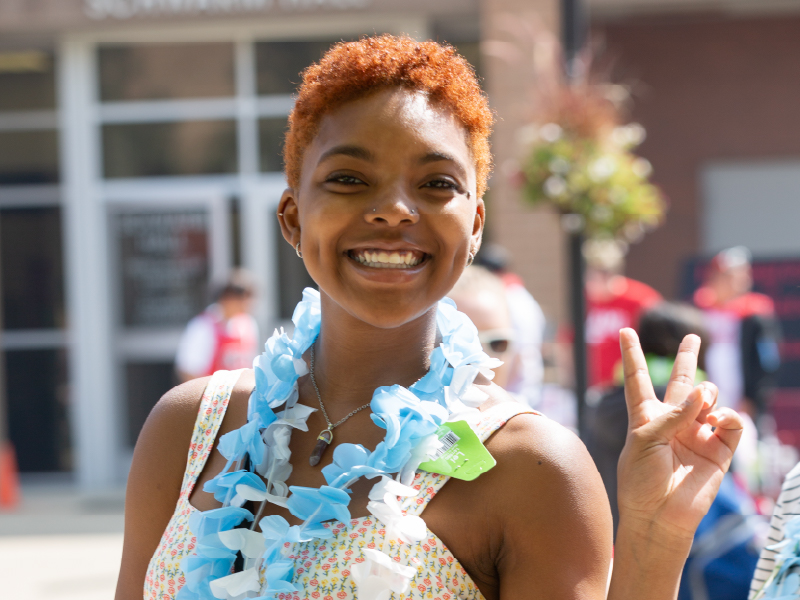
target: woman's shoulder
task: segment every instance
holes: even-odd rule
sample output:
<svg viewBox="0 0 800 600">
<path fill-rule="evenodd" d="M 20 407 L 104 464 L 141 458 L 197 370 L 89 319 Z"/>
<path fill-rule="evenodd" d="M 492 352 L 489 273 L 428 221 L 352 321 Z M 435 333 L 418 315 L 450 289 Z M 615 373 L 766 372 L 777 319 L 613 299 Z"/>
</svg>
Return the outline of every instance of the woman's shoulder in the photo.
<svg viewBox="0 0 800 600">
<path fill-rule="evenodd" d="M 554 592 L 548 597 L 562 597 L 568 591 L 559 587 L 565 580 L 552 581 L 552 575 L 564 567 L 563 558 L 568 552 L 574 573 L 583 570 L 594 578 L 607 574 L 611 545 L 611 514 L 602 480 L 583 443 L 572 431 L 538 413 L 522 412 L 510 418 L 484 443 L 497 464 L 475 480 L 476 487 L 460 486 L 464 496 L 482 509 L 480 517 L 486 524 L 485 547 L 499 548 L 493 564 L 503 580 L 514 580 L 517 566 L 524 564 L 522 579 L 540 575 L 551 579 L 543 586 Z M 497 411 L 502 420 L 517 411 L 507 409 L 505 404 L 515 402 L 508 394 L 492 386 L 484 389 L 491 396 L 482 410 Z"/>
<path fill-rule="evenodd" d="M 206 390 L 213 376 L 209 376 L 191 380 L 173 388 L 163 395 L 151 411 L 141 435 L 154 439 L 146 440 L 160 445 L 165 444 L 171 447 L 180 448 L 184 454 L 188 450 Z M 238 426 L 246 423 L 247 403 L 254 384 L 254 377 L 251 369 L 246 369 L 240 376 L 231 391 L 229 402 L 221 430 L 231 429 L 232 422 L 241 421 Z"/>
<path fill-rule="evenodd" d="M 512 493 L 508 498 L 516 496 L 529 498 L 533 487 L 540 488 L 545 484 L 550 490 L 550 498 L 555 499 L 559 493 L 570 495 L 578 488 L 589 486 L 604 489 L 595 465 L 584 444 L 574 432 L 541 414 L 529 412 L 520 412 L 506 421 L 485 443 L 497 463 L 495 477 L 502 480 L 501 487 Z M 518 406 L 518 402 L 496 385 L 485 391 L 491 396 L 482 409 L 508 414 L 516 412 L 509 409 L 509 405 Z"/>
<path fill-rule="evenodd" d="M 175 387 L 165 393 L 152 409 L 139 436 L 137 443 L 137 450 L 155 458 L 155 463 L 163 465 L 170 462 L 170 457 L 180 457 L 184 463 L 191 440 L 198 413 L 202 402 L 203 394 L 211 377 L 204 377 L 191 380 Z"/>
</svg>

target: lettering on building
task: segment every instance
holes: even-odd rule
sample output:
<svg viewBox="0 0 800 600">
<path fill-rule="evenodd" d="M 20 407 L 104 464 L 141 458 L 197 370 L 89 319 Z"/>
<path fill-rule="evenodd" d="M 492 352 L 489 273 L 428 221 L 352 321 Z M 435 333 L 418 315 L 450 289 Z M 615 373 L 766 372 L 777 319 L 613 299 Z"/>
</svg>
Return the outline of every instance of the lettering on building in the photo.
<svg viewBox="0 0 800 600">
<path fill-rule="evenodd" d="M 316 9 L 337 9 L 341 10 L 366 8 L 371 0 L 85 0 L 84 9 L 86 15 L 94 20 L 113 19 L 126 19 L 143 16 L 215 14 L 225 14 L 267 11 L 277 8 L 283 11 L 304 11 Z"/>
</svg>

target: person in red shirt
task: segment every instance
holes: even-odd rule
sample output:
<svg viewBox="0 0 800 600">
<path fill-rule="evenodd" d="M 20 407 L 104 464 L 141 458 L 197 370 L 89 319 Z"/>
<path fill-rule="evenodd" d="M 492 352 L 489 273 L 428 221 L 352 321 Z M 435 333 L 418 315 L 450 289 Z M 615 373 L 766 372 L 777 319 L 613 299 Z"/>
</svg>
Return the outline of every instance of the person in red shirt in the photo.
<svg viewBox="0 0 800 600">
<path fill-rule="evenodd" d="M 694 304 L 704 312 L 707 329 L 711 336 L 711 344 L 708 350 L 708 371 L 712 380 L 719 383 L 719 403 L 748 414 L 755 422 L 766 410 L 780 362 L 778 350 L 780 331 L 773 300 L 766 295 L 751 291 L 753 283 L 750 251 L 740 245 L 723 251 L 714 257 L 709 265 L 704 285 L 694 293 Z"/>
<path fill-rule="evenodd" d="M 626 327 L 637 328 L 640 315 L 646 310 L 662 301 L 662 295 L 645 284 L 622 275 L 624 263 L 624 250 L 618 243 L 610 240 L 588 241 L 585 250 L 587 273 L 585 285 L 587 304 L 586 335 L 587 345 L 588 379 L 590 387 L 607 387 L 615 385 L 615 371 L 621 360 L 621 352 L 619 344 L 619 330 Z"/>
<path fill-rule="evenodd" d="M 216 301 L 189 322 L 181 337 L 175 361 L 176 371 L 182 382 L 212 374 L 219 370 L 233 370 L 250 367 L 259 347 L 259 335 L 257 323 L 249 312 L 254 294 L 254 287 L 250 278 L 243 270 L 236 270 L 218 292 Z"/>
</svg>

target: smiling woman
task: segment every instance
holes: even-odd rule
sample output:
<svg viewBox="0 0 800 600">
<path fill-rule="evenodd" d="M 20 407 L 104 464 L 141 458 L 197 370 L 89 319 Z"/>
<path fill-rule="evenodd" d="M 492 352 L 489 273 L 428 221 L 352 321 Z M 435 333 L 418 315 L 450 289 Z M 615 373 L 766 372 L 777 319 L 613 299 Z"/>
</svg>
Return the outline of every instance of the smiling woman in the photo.
<svg viewBox="0 0 800 600">
<path fill-rule="evenodd" d="M 284 239 L 296 249 L 321 291 L 307 290 L 295 313 L 293 338 L 276 331 L 251 371 L 223 372 L 176 387 L 155 406 L 137 442 L 128 488 L 124 553 L 116 598 L 170 599 L 246 598 L 400 600 L 603 598 L 606 594 L 611 553 L 611 518 L 602 482 L 583 445 L 572 434 L 514 401 L 490 379 L 500 361 L 485 354 L 474 325 L 445 298 L 480 245 L 485 217 L 483 198 L 490 165 L 488 144 L 492 116 L 470 66 L 448 46 L 385 35 L 336 45 L 318 64 L 306 69 L 287 135 L 285 158 L 288 183 L 277 212 Z M 738 440 L 740 423 L 734 412 L 713 409 L 717 388 L 709 383 L 693 388 L 699 339 L 684 339 L 664 404 L 655 399 L 635 333 L 622 332 L 631 429 L 620 467 L 620 524 L 609 598 L 655 600 L 673 598 L 694 531 L 713 498 Z"/>
</svg>

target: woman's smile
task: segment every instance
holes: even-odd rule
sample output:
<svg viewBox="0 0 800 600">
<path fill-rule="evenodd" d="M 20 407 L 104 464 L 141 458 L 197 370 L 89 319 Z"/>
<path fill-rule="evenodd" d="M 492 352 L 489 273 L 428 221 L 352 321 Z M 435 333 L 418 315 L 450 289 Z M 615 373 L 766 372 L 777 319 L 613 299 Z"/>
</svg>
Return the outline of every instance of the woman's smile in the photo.
<svg viewBox="0 0 800 600">
<path fill-rule="evenodd" d="M 372 249 L 366 249 L 352 250 L 347 253 L 349 257 L 361 264 L 371 268 L 386 269 L 409 269 L 418 265 L 425 260 L 427 254 L 410 250 L 387 250 L 374 248 Z"/>
</svg>

